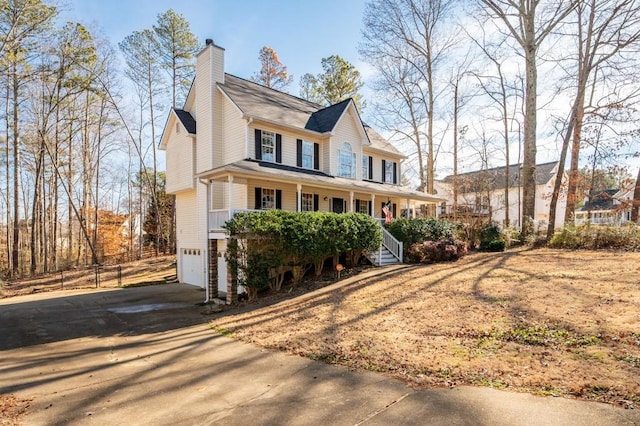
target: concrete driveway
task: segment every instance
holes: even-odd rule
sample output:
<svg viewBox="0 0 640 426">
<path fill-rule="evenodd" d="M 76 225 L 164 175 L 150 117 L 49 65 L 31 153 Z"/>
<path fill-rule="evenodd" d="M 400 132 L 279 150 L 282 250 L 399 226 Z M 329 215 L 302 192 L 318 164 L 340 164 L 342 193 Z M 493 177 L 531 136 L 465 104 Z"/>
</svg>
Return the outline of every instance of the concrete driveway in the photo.
<svg viewBox="0 0 640 426">
<path fill-rule="evenodd" d="M 208 309 L 195 305 L 203 300 L 204 293 L 189 286 L 172 284 L 162 286 L 83 292 L 56 292 L 0 300 L 0 393 L 11 393 L 32 401 L 24 422 L 28 425 L 69 425 L 80 424 L 113 425 L 226 424 L 301 425 L 316 424 L 349 425 L 427 424 L 432 425 L 519 425 L 607 425 L 640 424 L 640 412 L 601 404 L 504 392 L 485 388 L 463 387 L 414 391 L 396 380 L 375 373 L 356 373 L 343 368 L 265 350 L 218 335 L 206 326 L 209 316 L 202 314 Z"/>
</svg>

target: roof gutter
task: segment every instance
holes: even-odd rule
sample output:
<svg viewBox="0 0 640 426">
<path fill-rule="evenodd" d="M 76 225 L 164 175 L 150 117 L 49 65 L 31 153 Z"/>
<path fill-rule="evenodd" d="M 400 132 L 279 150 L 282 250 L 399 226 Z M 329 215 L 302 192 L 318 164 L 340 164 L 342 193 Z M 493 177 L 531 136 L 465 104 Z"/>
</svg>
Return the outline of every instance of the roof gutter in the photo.
<svg viewBox="0 0 640 426">
<path fill-rule="evenodd" d="M 244 113 L 243 118 L 249 120 L 253 120 L 272 125 L 276 127 L 280 127 L 295 131 L 304 133 L 315 136 L 326 137 L 331 135 L 331 132 L 325 132 L 323 133 L 314 131 L 285 124 L 278 122 L 265 119 L 260 117 L 256 117 L 245 114 Z"/>
</svg>

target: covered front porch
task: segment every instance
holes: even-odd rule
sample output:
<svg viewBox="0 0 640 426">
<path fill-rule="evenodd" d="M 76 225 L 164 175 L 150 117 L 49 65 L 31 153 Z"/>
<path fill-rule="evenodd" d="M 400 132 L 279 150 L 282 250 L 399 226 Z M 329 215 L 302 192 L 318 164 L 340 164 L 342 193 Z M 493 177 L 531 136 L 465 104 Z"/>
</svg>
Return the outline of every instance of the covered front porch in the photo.
<svg viewBox="0 0 640 426">
<path fill-rule="evenodd" d="M 385 220 L 402 216 L 414 216 L 425 210 L 424 206 L 441 202 L 442 198 L 394 185 L 335 177 L 319 172 L 269 164 L 249 160 L 245 160 L 202 174 L 198 177 L 201 183 L 207 185 L 207 224 L 209 244 L 209 287 L 211 292 L 224 292 L 223 288 L 236 288 L 229 280 L 224 255 L 228 235 L 223 225 L 240 212 L 256 212 L 271 209 L 280 209 L 288 211 L 309 212 L 364 213 L 376 218 L 382 229 L 383 243 L 377 252 L 368 254 L 369 259 L 376 265 L 403 262 L 403 245 L 382 227 Z"/>
<path fill-rule="evenodd" d="M 408 216 L 414 217 L 427 210 L 424 206 L 441 202 L 442 198 L 394 185 L 329 176 L 320 172 L 282 166 L 265 165 L 254 161 L 245 160 L 213 171 L 199 178 L 208 185 L 208 229 L 210 233 L 224 232 L 223 224 L 240 211 L 260 211 L 274 208 L 290 211 L 324 211 L 340 213 L 352 212 L 366 214 L 379 219 L 385 219 L 385 206 L 389 210 L 391 217 Z"/>
</svg>

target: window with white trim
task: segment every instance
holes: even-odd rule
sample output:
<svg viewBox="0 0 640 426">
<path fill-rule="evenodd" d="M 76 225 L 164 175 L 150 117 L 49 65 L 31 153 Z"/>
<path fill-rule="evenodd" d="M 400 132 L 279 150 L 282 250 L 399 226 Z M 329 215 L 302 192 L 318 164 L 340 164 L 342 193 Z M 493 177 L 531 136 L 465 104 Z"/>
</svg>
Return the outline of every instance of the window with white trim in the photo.
<svg viewBox="0 0 640 426">
<path fill-rule="evenodd" d="M 263 130 L 261 134 L 261 145 L 262 151 L 261 160 L 268 161 L 275 162 L 276 142 L 276 137 L 275 133 Z"/>
<path fill-rule="evenodd" d="M 309 212 L 314 211 L 314 195 L 311 193 L 302 193 L 302 198 L 301 211 Z"/>
<path fill-rule="evenodd" d="M 394 182 L 394 163 L 391 161 L 386 161 L 385 164 L 385 182 L 383 183 L 393 184 Z"/>
<path fill-rule="evenodd" d="M 314 145 L 312 142 L 304 141 L 302 143 L 302 168 L 313 169 L 314 167 Z"/>
<path fill-rule="evenodd" d="M 338 152 L 338 176 L 343 177 L 352 178 L 356 178 L 356 155 L 353 151 L 349 143 L 343 143 L 341 148 Z"/>
<path fill-rule="evenodd" d="M 363 153 L 362 158 L 362 179 L 369 179 L 369 164 L 370 156 L 368 155 L 364 155 Z"/>
<path fill-rule="evenodd" d="M 276 206 L 276 198 L 275 189 L 263 188 L 262 189 L 261 204 L 261 208 L 264 210 L 274 209 Z"/>
<path fill-rule="evenodd" d="M 358 209 L 357 213 L 360 213 L 369 214 L 369 204 L 368 200 L 359 200 L 357 204 L 358 204 Z"/>
</svg>

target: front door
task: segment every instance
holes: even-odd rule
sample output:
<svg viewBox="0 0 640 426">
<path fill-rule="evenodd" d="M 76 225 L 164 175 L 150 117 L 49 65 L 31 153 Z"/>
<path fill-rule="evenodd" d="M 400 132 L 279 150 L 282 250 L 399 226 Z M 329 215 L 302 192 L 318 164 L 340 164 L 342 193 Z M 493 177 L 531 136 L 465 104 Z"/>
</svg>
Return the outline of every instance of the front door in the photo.
<svg viewBox="0 0 640 426">
<path fill-rule="evenodd" d="M 332 212 L 340 213 L 344 213 L 344 199 L 340 198 L 333 198 L 332 201 Z"/>
</svg>

